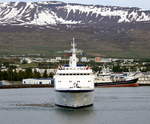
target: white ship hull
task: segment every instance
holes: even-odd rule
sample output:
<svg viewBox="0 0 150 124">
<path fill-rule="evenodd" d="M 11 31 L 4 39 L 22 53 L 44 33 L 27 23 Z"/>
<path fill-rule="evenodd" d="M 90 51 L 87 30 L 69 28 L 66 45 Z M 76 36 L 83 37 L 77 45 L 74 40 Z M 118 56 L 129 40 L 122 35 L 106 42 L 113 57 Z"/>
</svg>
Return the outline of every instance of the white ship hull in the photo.
<svg viewBox="0 0 150 124">
<path fill-rule="evenodd" d="M 94 105 L 93 104 L 94 96 L 94 91 L 92 90 L 88 90 L 90 91 L 56 91 L 55 104 L 62 107 L 77 108 L 85 107 L 90 106 Z"/>
</svg>

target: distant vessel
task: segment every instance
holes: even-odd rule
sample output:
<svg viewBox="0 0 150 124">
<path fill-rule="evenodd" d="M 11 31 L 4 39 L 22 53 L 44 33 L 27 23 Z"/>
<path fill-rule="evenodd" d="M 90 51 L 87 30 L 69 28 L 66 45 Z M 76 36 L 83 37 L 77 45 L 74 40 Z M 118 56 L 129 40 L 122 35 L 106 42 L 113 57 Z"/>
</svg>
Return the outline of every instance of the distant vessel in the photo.
<svg viewBox="0 0 150 124">
<path fill-rule="evenodd" d="M 118 74 L 110 72 L 109 68 L 106 68 L 104 67 L 99 75 L 98 73 L 95 79 L 95 86 L 111 87 L 135 87 L 140 85 L 137 83 L 138 79 L 134 74 L 125 74 L 121 73 L 123 74 Z"/>
<path fill-rule="evenodd" d="M 67 66 L 61 66 L 58 68 L 54 77 L 55 83 L 55 89 L 56 93 L 55 100 L 55 104 L 62 107 L 66 107 L 77 108 L 82 107 L 89 106 L 93 105 L 94 92 L 94 75 L 91 68 L 87 66 L 78 66 L 77 63 L 78 60 L 76 56 L 76 51 L 74 39 L 73 37 L 72 50 L 72 55 L 69 60 L 69 65 Z"/>
</svg>

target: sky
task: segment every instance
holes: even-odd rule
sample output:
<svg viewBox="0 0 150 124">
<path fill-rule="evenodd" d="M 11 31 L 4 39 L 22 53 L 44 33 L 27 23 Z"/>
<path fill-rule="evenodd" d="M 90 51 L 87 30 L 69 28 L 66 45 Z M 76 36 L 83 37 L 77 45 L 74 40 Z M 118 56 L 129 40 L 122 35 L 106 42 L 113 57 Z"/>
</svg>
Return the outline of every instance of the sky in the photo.
<svg viewBox="0 0 150 124">
<path fill-rule="evenodd" d="M 150 10 L 150 0 L 0 0 L 0 2 L 4 2 L 15 1 L 24 1 L 28 2 L 31 1 L 29 2 L 34 1 L 61 1 L 71 3 L 77 3 L 88 4 L 92 4 L 107 5 L 121 6 L 126 7 L 138 7 L 146 10 Z"/>
</svg>

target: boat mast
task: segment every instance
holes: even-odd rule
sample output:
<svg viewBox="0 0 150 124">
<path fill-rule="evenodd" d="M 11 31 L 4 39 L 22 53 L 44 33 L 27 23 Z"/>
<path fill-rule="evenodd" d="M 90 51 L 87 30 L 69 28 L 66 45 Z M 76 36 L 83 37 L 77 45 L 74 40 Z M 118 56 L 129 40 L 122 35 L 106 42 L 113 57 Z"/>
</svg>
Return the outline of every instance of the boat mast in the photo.
<svg viewBox="0 0 150 124">
<path fill-rule="evenodd" d="M 76 50 L 75 46 L 76 46 L 74 37 L 73 36 L 73 41 L 71 45 L 72 45 L 73 49 L 72 47 L 72 57 L 71 55 L 69 63 L 70 67 L 77 67 L 77 63 Z"/>
</svg>

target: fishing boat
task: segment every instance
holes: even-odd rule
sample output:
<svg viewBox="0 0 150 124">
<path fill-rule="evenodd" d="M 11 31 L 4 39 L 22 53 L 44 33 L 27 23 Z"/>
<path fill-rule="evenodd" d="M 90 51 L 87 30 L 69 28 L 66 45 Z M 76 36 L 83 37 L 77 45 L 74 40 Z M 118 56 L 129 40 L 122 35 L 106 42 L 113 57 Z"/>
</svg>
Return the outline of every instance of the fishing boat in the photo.
<svg viewBox="0 0 150 124">
<path fill-rule="evenodd" d="M 110 72 L 110 69 L 108 68 L 103 67 L 102 71 L 101 72 L 101 73 L 96 74 L 95 82 L 95 86 L 110 87 L 135 87 L 140 85 L 137 83 L 138 79 L 139 78 L 134 75 L 136 74 L 128 73 L 116 73 Z"/>
</svg>

